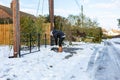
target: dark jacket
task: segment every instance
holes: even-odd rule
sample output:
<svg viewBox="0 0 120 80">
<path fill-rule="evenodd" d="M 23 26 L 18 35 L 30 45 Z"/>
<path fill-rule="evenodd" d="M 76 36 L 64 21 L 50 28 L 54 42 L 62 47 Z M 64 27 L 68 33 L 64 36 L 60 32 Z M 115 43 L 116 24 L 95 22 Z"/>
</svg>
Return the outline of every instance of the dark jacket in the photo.
<svg viewBox="0 0 120 80">
<path fill-rule="evenodd" d="M 54 29 L 52 33 L 54 38 L 65 38 L 65 34 L 61 31 L 55 30 Z"/>
</svg>

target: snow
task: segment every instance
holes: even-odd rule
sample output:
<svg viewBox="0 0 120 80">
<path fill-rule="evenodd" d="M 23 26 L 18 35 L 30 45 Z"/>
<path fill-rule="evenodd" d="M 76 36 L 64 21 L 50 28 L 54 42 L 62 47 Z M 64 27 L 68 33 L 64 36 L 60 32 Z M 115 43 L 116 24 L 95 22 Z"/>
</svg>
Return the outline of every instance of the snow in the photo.
<svg viewBox="0 0 120 80">
<path fill-rule="evenodd" d="M 41 47 L 39 52 L 32 53 L 25 55 L 20 58 L 8 58 L 8 56 L 12 55 L 13 51 L 11 47 L 12 46 L 0 46 L 0 80 L 120 80 L 120 44 L 120 40 L 118 37 L 117 39 L 113 39 L 105 40 L 100 44 L 89 43 L 77 42 L 73 42 L 72 41 L 73 45 L 64 45 L 63 48 L 67 48 L 70 50 L 66 51 L 63 51 L 62 53 L 51 51 L 51 46 L 47 46 L 46 48 L 43 46 Z M 72 53 L 70 52 L 73 51 Z"/>
</svg>

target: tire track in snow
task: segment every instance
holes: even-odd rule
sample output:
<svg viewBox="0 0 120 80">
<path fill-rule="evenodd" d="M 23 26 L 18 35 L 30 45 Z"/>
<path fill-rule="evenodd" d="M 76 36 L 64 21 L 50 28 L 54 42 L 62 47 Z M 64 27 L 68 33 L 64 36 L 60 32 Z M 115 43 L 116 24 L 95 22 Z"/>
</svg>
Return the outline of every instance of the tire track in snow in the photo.
<svg viewBox="0 0 120 80">
<path fill-rule="evenodd" d="M 96 60 L 99 55 L 99 53 L 97 52 L 101 51 L 102 48 L 98 47 L 95 47 L 95 49 L 93 53 L 90 58 L 89 62 L 88 63 L 87 71 L 91 71 L 93 68 Z"/>
<path fill-rule="evenodd" d="M 104 64 L 103 57 L 104 55 L 102 51 L 104 51 L 105 50 L 106 52 L 106 48 L 101 47 L 97 47 L 96 49 L 95 47 L 95 50 L 91 57 L 91 58 L 88 64 L 88 71 L 90 74 L 90 78 L 91 76 L 92 80 L 99 80 L 95 78 L 99 76 L 100 77 L 99 75 L 101 75 L 99 71 L 100 68 L 101 70 L 105 68 L 102 66 Z M 102 78 L 101 80 L 103 80 Z M 92 62 L 92 63 L 91 64 L 91 62 Z"/>
<path fill-rule="evenodd" d="M 115 45 L 117 44 L 110 42 L 112 43 L 109 42 L 110 45 L 111 43 L 111 46 L 108 46 L 108 51 L 109 49 L 108 53 L 111 59 L 113 60 L 114 64 L 115 66 L 116 64 L 116 68 L 117 70 L 119 74 L 120 72 L 120 53 L 119 49 L 117 49 Z"/>
<path fill-rule="evenodd" d="M 113 44 L 112 42 L 105 41 L 105 47 L 104 45 L 101 49 L 100 47 L 96 48 L 90 59 L 89 63 L 88 64 L 88 72 L 89 72 L 92 79 L 95 80 L 120 80 L 120 76 L 119 78 L 120 72 L 120 55 L 119 50 L 117 50 L 115 46 L 117 44 Z"/>
</svg>

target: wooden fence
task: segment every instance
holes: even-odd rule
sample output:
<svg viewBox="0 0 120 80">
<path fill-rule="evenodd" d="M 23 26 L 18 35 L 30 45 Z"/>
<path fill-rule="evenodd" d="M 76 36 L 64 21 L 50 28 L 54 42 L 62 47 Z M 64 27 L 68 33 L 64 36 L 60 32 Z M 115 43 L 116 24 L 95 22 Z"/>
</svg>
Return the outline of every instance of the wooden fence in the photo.
<svg viewBox="0 0 120 80">
<path fill-rule="evenodd" d="M 47 44 L 50 44 L 50 33 L 51 27 L 50 29 L 50 24 L 49 23 L 47 24 L 43 24 L 42 29 L 43 30 L 42 37 L 40 38 L 44 39 L 44 37 L 45 39 L 44 34 L 46 34 Z"/>
<path fill-rule="evenodd" d="M 11 24 L 0 24 L 0 45 L 3 45 L 12 44 L 13 37 L 12 36 L 13 25 Z"/>
<path fill-rule="evenodd" d="M 0 45 L 8 45 L 13 44 L 13 24 L 0 24 Z M 50 24 L 49 23 L 47 24 L 43 24 L 42 28 L 43 32 L 43 34 L 42 32 L 43 36 L 40 37 L 43 39 L 44 42 L 44 33 L 45 35 L 46 33 L 47 43 L 48 44 L 50 44 L 50 32 L 51 28 L 50 30 Z"/>
</svg>

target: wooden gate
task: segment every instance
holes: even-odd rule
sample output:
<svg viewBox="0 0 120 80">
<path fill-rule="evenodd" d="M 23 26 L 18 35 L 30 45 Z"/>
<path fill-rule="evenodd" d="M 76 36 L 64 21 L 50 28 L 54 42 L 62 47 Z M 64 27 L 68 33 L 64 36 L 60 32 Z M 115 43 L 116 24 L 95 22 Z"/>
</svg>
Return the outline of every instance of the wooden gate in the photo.
<svg viewBox="0 0 120 80">
<path fill-rule="evenodd" d="M 12 32 L 13 28 L 13 25 L 11 24 L 0 24 L 0 45 L 7 45 L 12 44 L 13 36 L 12 37 L 13 30 Z"/>
</svg>

